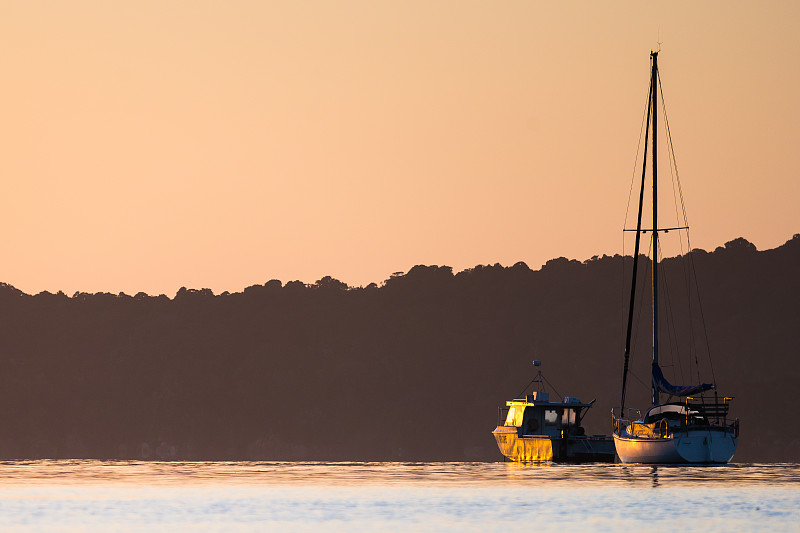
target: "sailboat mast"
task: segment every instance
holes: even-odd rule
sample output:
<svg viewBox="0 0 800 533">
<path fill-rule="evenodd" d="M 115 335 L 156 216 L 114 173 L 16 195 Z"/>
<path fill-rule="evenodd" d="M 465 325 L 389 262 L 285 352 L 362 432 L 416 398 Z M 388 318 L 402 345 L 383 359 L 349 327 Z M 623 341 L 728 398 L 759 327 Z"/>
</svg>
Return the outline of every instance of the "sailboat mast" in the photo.
<svg viewBox="0 0 800 533">
<path fill-rule="evenodd" d="M 659 344 L 658 335 L 658 235 L 657 214 L 658 210 L 657 195 L 657 98 L 658 76 L 657 58 L 658 52 L 651 52 L 652 64 L 651 84 L 652 126 L 652 162 L 653 209 L 652 260 L 652 290 L 653 342 L 653 364 L 658 366 L 658 348 Z M 653 383 L 652 394 L 652 405 L 657 405 L 659 401 L 659 391 Z"/>
<path fill-rule="evenodd" d="M 640 244 L 640 237 L 642 233 L 642 224 L 643 202 L 644 198 L 649 136 L 650 128 L 651 103 L 652 91 L 648 90 L 647 116 L 646 121 L 641 181 L 638 205 L 638 211 L 633 260 L 633 267 L 626 335 L 620 409 L 623 414 L 625 409 L 627 375 L 629 368 L 633 320 L 634 314 Z"/>
</svg>

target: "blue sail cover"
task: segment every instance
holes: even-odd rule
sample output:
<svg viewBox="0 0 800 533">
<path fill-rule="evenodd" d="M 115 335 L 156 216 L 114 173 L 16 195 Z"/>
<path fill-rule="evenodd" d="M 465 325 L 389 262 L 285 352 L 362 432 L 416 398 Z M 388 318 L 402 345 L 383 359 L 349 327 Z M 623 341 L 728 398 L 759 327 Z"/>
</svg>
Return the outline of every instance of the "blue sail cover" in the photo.
<svg viewBox="0 0 800 533">
<path fill-rule="evenodd" d="M 664 376 L 662 371 L 658 364 L 652 363 L 652 383 L 654 388 L 659 391 L 674 396 L 687 396 L 700 393 L 714 388 L 713 384 L 705 384 L 687 386 L 673 385 L 668 382 Z"/>
</svg>

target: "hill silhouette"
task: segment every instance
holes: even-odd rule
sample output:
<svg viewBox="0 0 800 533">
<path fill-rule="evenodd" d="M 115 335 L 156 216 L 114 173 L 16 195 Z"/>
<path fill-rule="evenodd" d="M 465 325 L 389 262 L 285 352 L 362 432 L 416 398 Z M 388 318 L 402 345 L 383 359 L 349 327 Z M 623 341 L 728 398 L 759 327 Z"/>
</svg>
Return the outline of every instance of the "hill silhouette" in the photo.
<svg viewBox="0 0 800 533">
<path fill-rule="evenodd" d="M 497 423 L 497 407 L 518 394 L 533 376 L 532 359 L 542 359 L 545 376 L 558 393 L 597 401 L 585 422 L 589 434 L 610 433 L 610 408 L 619 401 L 627 297 L 623 273 L 632 263 L 631 257 L 601 256 L 582 262 L 559 257 L 534 272 L 526 264 L 479 266 L 455 274 L 446 266 L 416 266 L 377 285 L 354 289 L 328 276 L 311 285 L 273 280 L 233 294 L 183 288 L 173 297 L 98 293 L 28 295 L 5 283 L 0 289 L 0 458 L 239 459 L 264 460 L 501 460 L 490 432 Z M 741 418 L 741 438 L 735 461 L 800 461 L 800 428 L 786 419 L 800 371 L 797 353 L 800 234 L 777 249 L 761 251 L 742 238 L 710 252 L 691 251 L 703 297 L 703 313 L 720 393 L 735 397 L 731 414 Z M 637 330 L 628 403 L 646 407 L 649 396 L 648 316 L 642 316 Z M 665 359 L 665 372 L 670 380 L 693 375 L 689 367 Z M 679 344 L 684 337 L 701 352 L 706 342 L 676 330 L 665 342 Z M 667 279 L 681 277 L 675 258 L 662 263 Z"/>
</svg>

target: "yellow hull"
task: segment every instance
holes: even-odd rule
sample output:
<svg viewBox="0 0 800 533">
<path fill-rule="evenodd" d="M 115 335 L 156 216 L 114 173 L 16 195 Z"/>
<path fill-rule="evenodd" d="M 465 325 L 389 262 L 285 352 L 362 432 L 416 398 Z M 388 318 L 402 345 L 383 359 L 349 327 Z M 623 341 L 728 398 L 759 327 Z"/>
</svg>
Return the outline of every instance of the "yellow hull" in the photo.
<svg viewBox="0 0 800 533">
<path fill-rule="evenodd" d="M 493 432 L 499 448 L 502 454 L 513 461 L 522 462 L 545 462 L 554 460 L 552 441 L 551 437 L 545 436 L 527 435 L 520 437 L 517 434 L 517 428 L 511 427 L 498 426 Z"/>
</svg>

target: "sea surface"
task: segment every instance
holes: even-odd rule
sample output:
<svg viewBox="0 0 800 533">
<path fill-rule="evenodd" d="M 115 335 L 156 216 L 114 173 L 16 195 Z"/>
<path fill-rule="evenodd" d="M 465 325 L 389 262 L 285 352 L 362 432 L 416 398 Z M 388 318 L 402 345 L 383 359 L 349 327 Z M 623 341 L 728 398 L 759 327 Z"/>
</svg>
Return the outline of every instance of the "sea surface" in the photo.
<svg viewBox="0 0 800 533">
<path fill-rule="evenodd" d="M 0 531 L 127 532 L 197 531 L 202 532 L 285 531 L 315 532 L 442 531 L 476 532 L 541 531 L 800 531 L 800 464 L 734 464 L 722 466 L 564 465 L 524 465 L 509 463 L 132 462 L 75 461 L 20 461 L 0 463 Z"/>
</svg>

